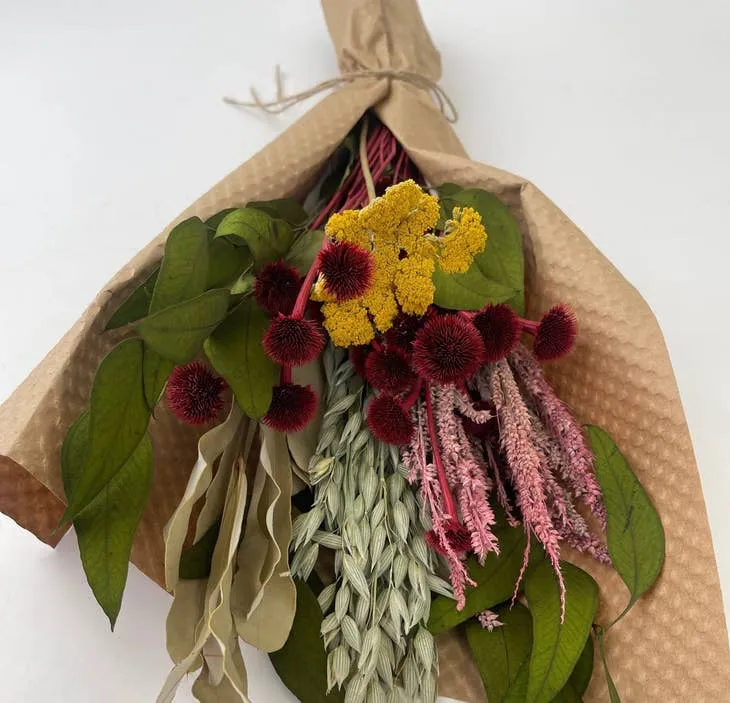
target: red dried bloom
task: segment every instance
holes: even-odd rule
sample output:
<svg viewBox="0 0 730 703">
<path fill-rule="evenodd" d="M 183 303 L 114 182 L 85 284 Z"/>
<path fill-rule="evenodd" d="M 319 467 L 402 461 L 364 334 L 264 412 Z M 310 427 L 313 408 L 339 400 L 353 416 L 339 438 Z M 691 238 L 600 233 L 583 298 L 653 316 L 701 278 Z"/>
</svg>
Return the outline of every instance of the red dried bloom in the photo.
<svg viewBox="0 0 730 703">
<path fill-rule="evenodd" d="M 423 323 L 421 317 L 414 315 L 408 315 L 401 312 L 394 321 L 392 326 L 385 334 L 386 343 L 390 346 L 395 346 L 404 349 L 409 349 L 414 339 L 416 334 L 420 329 Z"/>
<path fill-rule="evenodd" d="M 293 433 L 302 430 L 312 419 L 316 411 L 318 400 L 317 395 L 310 386 L 303 386 L 291 383 L 282 383 L 273 389 L 272 401 L 263 421 L 266 425 L 279 432 Z"/>
<path fill-rule="evenodd" d="M 225 380 L 215 375 L 205 364 L 194 362 L 187 365 L 175 367 L 170 376 L 166 388 L 166 396 L 168 407 L 181 420 L 189 424 L 196 425 L 203 424 L 213 421 L 217 416 L 223 405 L 222 393 L 226 387 Z"/>
<path fill-rule="evenodd" d="M 457 313 L 432 317 L 417 335 L 413 345 L 413 366 L 418 373 L 427 380 L 442 384 L 456 383 L 467 380 L 481 367 L 484 351 L 484 347 L 480 334 L 471 322 Z"/>
<path fill-rule="evenodd" d="M 254 288 L 254 295 L 259 305 L 271 315 L 275 316 L 279 314 L 291 314 L 300 289 L 301 282 L 300 277 L 296 270 L 280 260 L 269 264 L 260 271 L 256 277 Z"/>
<path fill-rule="evenodd" d="M 458 554 L 465 553 L 471 550 L 471 537 L 468 529 L 456 520 L 450 520 L 445 527 L 445 536 L 452 550 Z M 433 550 L 441 554 L 446 555 L 447 551 L 438 536 L 433 530 L 429 530 L 424 535 L 427 543 Z"/>
<path fill-rule="evenodd" d="M 349 347 L 349 360 L 358 376 L 365 380 L 366 378 L 366 361 L 369 354 L 372 350 L 369 345 L 357 345 Z"/>
<path fill-rule="evenodd" d="M 367 357 L 365 363 L 366 379 L 376 389 L 391 395 L 397 395 L 411 389 L 417 378 L 411 369 L 406 354 L 400 349 L 393 347 L 372 351 Z"/>
<path fill-rule="evenodd" d="M 544 361 L 557 359 L 567 354 L 573 347 L 577 334 L 577 320 L 573 311 L 565 305 L 556 305 L 551 308 L 542 318 L 537 327 L 533 349 L 533 353 L 538 360 Z"/>
<path fill-rule="evenodd" d="M 401 445 L 406 444 L 411 440 L 414 430 L 413 424 L 409 415 L 397 402 L 393 397 L 384 394 L 371 399 L 367 409 L 367 423 L 370 430 L 376 438 L 388 444 Z"/>
<path fill-rule="evenodd" d="M 488 304 L 474 316 L 473 323 L 480 333 L 484 346 L 484 362 L 494 362 L 505 357 L 515 346 L 519 340 L 521 329 L 520 320 L 514 311 L 506 304 L 500 304 L 496 305 Z"/>
<path fill-rule="evenodd" d="M 366 293 L 372 284 L 374 273 L 374 260 L 371 254 L 363 248 L 349 242 L 341 242 L 324 248 L 319 255 L 319 270 L 323 274 L 325 290 L 340 302 L 356 298 Z"/>
<path fill-rule="evenodd" d="M 325 344 L 325 337 L 320 327 L 315 321 L 289 316 L 280 315 L 273 319 L 263 338 L 263 346 L 268 356 L 275 362 L 284 366 L 298 366 L 303 365 L 315 359 L 321 352 Z"/>
</svg>

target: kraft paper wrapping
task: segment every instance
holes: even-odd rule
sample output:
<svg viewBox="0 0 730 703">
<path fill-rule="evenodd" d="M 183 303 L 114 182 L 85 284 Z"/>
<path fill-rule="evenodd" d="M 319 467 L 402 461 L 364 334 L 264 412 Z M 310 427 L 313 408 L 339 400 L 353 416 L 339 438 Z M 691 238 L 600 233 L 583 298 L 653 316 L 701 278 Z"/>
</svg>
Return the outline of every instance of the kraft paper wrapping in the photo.
<svg viewBox="0 0 730 703">
<path fill-rule="evenodd" d="M 531 183 L 493 167 L 470 161 L 451 128 L 426 93 L 398 80 L 361 79 L 328 96 L 266 148 L 221 181 L 177 218 L 195 215 L 205 218 L 225 207 L 300 193 L 366 110 L 373 107 L 383 122 L 390 128 L 431 183 L 451 182 L 489 190 L 505 201 L 521 224 L 526 246 L 529 315 L 534 318 L 558 300 L 571 304 L 581 323 L 576 352 L 548 369 L 553 383 L 581 421 L 599 424 L 609 431 L 625 453 L 658 508 L 666 530 L 666 566 L 657 585 L 607 637 L 607 655 L 624 703 L 662 701 L 725 701 L 730 687 L 730 658 L 718 576 L 698 472 L 670 361 L 656 320 L 639 294 L 558 208 Z M 115 308 L 158 262 L 169 227 L 117 274 L 66 335 L 0 409 L 0 509 L 50 545 L 60 538 L 50 534 L 62 511 L 64 498 L 60 477 L 60 447 L 66 429 L 85 406 L 96 365 L 120 337 L 101 331 Z M 441 71 L 440 58 L 429 37 L 414 0 L 322 0 L 342 71 L 391 68 L 411 70 L 438 81 Z M 152 425 L 156 472 L 153 492 L 131 555 L 135 565 L 162 584 L 162 528 L 181 497 L 195 454 L 197 436 L 161 410 Z M 474 703 L 487 699 L 463 639 L 453 633 L 440 641 L 441 694 Z M 621 610 L 628 598 L 626 589 L 614 571 L 577 558 L 600 582 L 602 605 L 599 621 L 606 622 Z M 584 700 L 608 701 L 603 675 L 597 672 Z"/>
</svg>

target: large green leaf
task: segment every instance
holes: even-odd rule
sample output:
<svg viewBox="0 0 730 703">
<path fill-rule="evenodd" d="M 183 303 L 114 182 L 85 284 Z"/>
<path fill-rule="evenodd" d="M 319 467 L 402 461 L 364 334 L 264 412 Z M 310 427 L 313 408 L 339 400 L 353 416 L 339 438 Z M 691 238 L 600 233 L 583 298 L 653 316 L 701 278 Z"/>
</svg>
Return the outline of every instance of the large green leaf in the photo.
<svg viewBox="0 0 730 703">
<path fill-rule="evenodd" d="M 156 267 L 152 272 L 145 280 L 125 301 L 116 311 L 112 316 L 106 325 L 105 330 L 116 329 L 131 323 L 147 315 L 149 311 L 150 303 L 160 268 Z"/>
<path fill-rule="evenodd" d="M 322 614 L 317 598 L 306 583 L 297 580 L 296 585 L 297 596 L 296 613 L 289 636 L 284 646 L 279 650 L 269 654 L 272 663 L 279 677 L 301 703 L 341 703 L 345 700 L 343 694 L 338 688 L 327 694 L 327 659 L 320 633 Z"/>
<path fill-rule="evenodd" d="M 245 247 L 236 247 L 224 239 L 216 238 L 209 243 L 209 262 L 208 273 L 205 285 L 206 290 L 226 286 L 231 283 L 237 278 L 248 268 L 252 266 L 253 261 L 250 251 Z"/>
<path fill-rule="evenodd" d="M 505 205 L 495 195 L 479 189 L 461 190 L 451 184 L 445 184 L 439 191 L 444 218 L 450 218 L 454 207 L 471 207 L 479 211 L 488 236 L 487 243 L 484 251 L 476 257 L 470 269 L 464 274 L 445 274 L 437 267 L 433 279 L 435 286 L 434 302 L 438 305 L 450 309 L 478 310 L 486 304 L 508 302 L 521 314 L 524 309 L 524 259 L 521 235 L 518 224 Z"/>
<path fill-rule="evenodd" d="M 582 652 L 571 676 L 569 682 L 578 694 L 582 695 L 587 689 L 593 674 L 594 666 L 594 647 L 593 638 L 589 636 Z"/>
<path fill-rule="evenodd" d="M 193 217 L 178 224 L 170 233 L 167 238 L 159 275 L 154 290 L 149 309 L 151 314 L 198 295 L 204 290 L 208 272 L 208 234 L 205 226 L 199 218 Z"/>
<path fill-rule="evenodd" d="M 143 368 L 143 383 L 145 398 L 149 408 L 152 412 L 160 399 L 168 378 L 174 367 L 175 363 L 161 356 L 149 346 L 145 346 Z"/>
<path fill-rule="evenodd" d="M 144 396 L 142 375 L 143 355 L 143 345 L 140 339 L 128 339 L 116 346 L 102 361 L 95 376 L 90 397 L 88 443 L 83 468 L 68 497 L 69 505 L 61 521 L 73 519 L 87 506 L 118 473 L 140 443 L 148 426 L 149 410 Z"/>
<path fill-rule="evenodd" d="M 279 374 L 278 368 L 267 356 L 262 345 L 262 337 L 269 324 L 269 319 L 252 298 L 247 298 L 236 308 L 206 341 L 204 347 L 206 355 L 215 369 L 229 384 L 241 409 L 251 418 L 260 418 L 265 414 L 271 402 L 273 387 L 277 383 Z"/>
<path fill-rule="evenodd" d="M 251 250 L 256 268 L 259 269 L 271 262 L 284 257 L 293 243 L 293 229 L 289 223 L 281 219 L 275 219 L 262 210 L 250 207 L 235 210 L 227 215 L 218 226 L 216 237 L 230 237 L 242 241 Z"/>
<path fill-rule="evenodd" d="M 473 559 L 467 559 L 469 575 L 477 583 L 476 587 L 467 590 L 465 607 L 461 610 L 457 610 L 455 600 L 440 596 L 432 602 L 428 625 L 428 629 L 435 635 L 446 631 L 458 625 L 479 613 L 511 598 L 514 592 L 522 564 L 526 543 L 526 538 L 522 527 L 503 528 L 497 532 L 500 546 L 500 555 L 490 554 L 482 567 Z"/>
<path fill-rule="evenodd" d="M 323 231 L 319 230 L 309 230 L 298 236 L 295 240 L 285 258 L 286 263 L 295 268 L 301 276 L 305 276 L 314 262 L 321 248 L 324 235 Z"/>
<path fill-rule="evenodd" d="M 231 207 L 222 210 L 216 213 L 207 219 L 206 219 L 204 223 L 208 229 L 214 233 L 220 223 L 229 213 L 233 212 L 237 208 Z"/>
<path fill-rule="evenodd" d="M 520 703 L 525 700 L 528 681 L 528 671 L 532 641 L 532 621 L 529 611 L 518 602 L 512 609 L 508 604 L 496 610 L 502 625 L 491 632 L 481 627 L 478 621 L 472 620 L 467 624 L 466 631 L 467 640 L 487 693 L 490 703 Z"/>
<path fill-rule="evenodd" d="M 145 434 L 136 449 L 105 488 L 74 520 L 82 564 L 89 584 L 96 599 L 106 614 L 113 630 L 119 612 L 127 577 L 132 542 L 150 490 L 153 474 L 153 454 L 149 435 Z M 67 434 L 62 450 L 62 478 L 67 495 L 73 494 L 83 474 L 90 429 L 90 416 L 88 411 L 79 417 Z"/>
<path fill-rule="evenodd" d="M 227 289 L 215 289 L 159 311 L 139 321 L 136 327 L 146 344 L 164 358 L 181 365 L 192 361 L 202 347 L 203 342 L 223 320 L 227 313 L 230 294 Z"/>
<path fill-rule="evenodd" d="M 599 427 L 587 426 L 587 432 L 595 458 L 595 471 L 604 496 L 607 516 L 607 545 L 614 566 L 630 591 L 631 598 L 625 613 L 655 582 L 663 566 L 665 554 L 665 537 L 660 518 L 649 497 L 611 437 Z"/>
<path fill-rule="evenodd" d="M 209 246 L 210 235 L 206 226 L 197 218 L 190 218 L 177 225 L 170 233 L 166 241 L 164 255 L 154 286 L 154 291 L 149 302 L 147 310 L 134 321 L 142 319 L 190 299 L 199 295 L 205 290 L 210 268 Z M 144 391 L 148 406 L 153 409 L 159 400 L 174 365 L 172 357 L 160 353 L 147 344 L 145 350 L 143 375 Z"/>
<path fill-rule="evenodd" d="M 598 606 L 598 585 L 587 573 L 567 562 L 562 562 L 561 567 L 565 585 L 565 616 L 561 623 L 561 594 L 556 574 L 548 561 L 542 561 L 531 569 L 525 579 L 525 593 L 533 620 L 533 643 L 530 661 L 527 700 L 536 703 L 548 703 L 561 691 L 568 681 L 584 649 Z"/>
<path fill-rule="evenodd" d="M 288 223 L 294 227 L 298 227 L 305 223 L 308 218 L 307 213 L 299 202 L 292 198 L 284 198 L 275 200 L 250 202 L 247 207 L 256 209 L 264 212 L 272 217 L 281 219 Z"/>
</svg>

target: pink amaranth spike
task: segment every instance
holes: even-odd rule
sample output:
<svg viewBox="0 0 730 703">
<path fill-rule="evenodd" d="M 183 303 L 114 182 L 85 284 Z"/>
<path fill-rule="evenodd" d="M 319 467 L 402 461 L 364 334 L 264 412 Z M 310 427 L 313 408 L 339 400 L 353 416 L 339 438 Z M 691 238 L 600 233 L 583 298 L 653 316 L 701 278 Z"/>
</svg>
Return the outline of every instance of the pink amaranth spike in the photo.
<svg viewBox="0 0 730 703">
<path fill-rule="evenodd" d="M 580 427 L 566 406 L 556 395 L 544 376 L 540 365 L 527 348 L 520 344 L 515 349 L 509 358 L 510 364 L 546 427 L 558 443 L 567 460 L 559 463 L 563 469 L 561 477 L 573 495 L 582 499 L 589 508 L 599 519 L 604 529 L 606 524 L 605 508 L 600 488 L 593 472 L 593 456 Z"/>
<path fill-rule="evenodd" d="M 470 534 L 472 549 L 482 564 L 489 552 L 499 552 L 498 542 L 491 529 L 491 525 L 495 524 L 495 518 L 488 500 L 490 484 L 486 474 L 486 467 L 478 461 L 472 450 L 472 446 L 461 421 L 456 414 L 456 397 L 462 394 L 452 386 L 435 388 L 435 411 L 440 445 L 449 483 L 456 494 L 458 506 L 465 524 Z"/>
<path fill-rule="evenodd" d="M 437 542 L 439 551 L 445 557 L 450 573 L 450 579 L 457 604 L 457 609 L 461 610 L 465 604 L 465 592 L 467 585 L 476 586 L 475 582 L 470 579 L 464 563 L 448 538 L 447 531 L 451 518 L 445 508 L 443 497 L 435 465 L 426 459 L 431 450 L 428 436 L 427 419 L 422 402 L 417 402 L 412 411 L 415 428 L 412 439 L 408 447 L 402 451 L 402 457 L 408 472 L 408 480 L 412 483 L 419 482 L 424 511 L 428 511 L 432 526 L 433 537 Z"/>
<path fill-rule="evenodd" d="M 518 505 L 521 510 L 524 524 L 528 534 L 528 543 L 523 562 L 523 573 L 529 558 L 529 532 L 534 533 L 545 549 L 560 583 L 562 609 L 564 614 L 565 603 L 564 599 L 565 589 L 559 562 L 559 537 L 552 523 L 546 499 L 543 479 L 541 473 L 540 456 L 536 448 L 529 411 L 520 394 L 516 381 L 506 360 L 500 360 L 494 364 L 491 380 L 491 394 L 501 425 L 500 435 L 502 447 L 510 467 Z"/>
</svg>

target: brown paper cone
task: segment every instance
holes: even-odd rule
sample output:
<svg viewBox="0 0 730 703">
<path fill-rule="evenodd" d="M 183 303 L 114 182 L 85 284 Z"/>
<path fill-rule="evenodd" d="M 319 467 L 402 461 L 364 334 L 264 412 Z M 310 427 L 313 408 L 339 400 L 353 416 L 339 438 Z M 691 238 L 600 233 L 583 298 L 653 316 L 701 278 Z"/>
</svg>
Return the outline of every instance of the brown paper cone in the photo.
<svg viewBox="0 0 730 703">
<path fill-rule="evenodd" d="M 521 225 L 526 244 L 528 304 L 532 318 L 559 300 L 571 304 L 582 322 L 577 350 L 565 361 L 552 366 L 549 373 L 559 392 L 581 420 L 605 426 L 621 447 L 658 508 L 666 530 L 666 566 L 657 585 L 610 634 L 607 643 L 609 661 L 624 703 L 644 701 L 722 701 L 730 688 L 730 658 L 717 572 L 698 473 L 669 358 L 657 323 L 644 300 L 563 213 L 529 182 L 497 169 L 470 161 L 454 133 L 425 92 L 398 80 L 359 80 L 327 97 L 265 149 L 221 181 L 180 216 L 207 217 L 220 209 L 254 200 L 282 197 L 301 191 L 366 110 L 373 106 L 431 183 L 451 182 L 488 189 L 506 202 Z M 101 332 L 112 311 L 159 260 L 167 229 L 116 275 L 68 333 L 0 409 L 0 509 L 50 545 L 60 538 L 50 534 L 62 511 L 64 498 L 60 477 L 60 447 L 64 433 L 86 403 L 96 365 L 119 337 Z M 414 0 L 322 0 L 342 71 L 391 68 L 415 71 L 436 81 L 440 76 L 440 58 L 427 33 Z M 182 494 L 195 454 L 196 434 L 183 428 L 162 411 L 152 425 L 156 472 L 153 492 L 133 549 L 132 561 L 158 583 L 162 582 L 162 528 Z M 454 633 L 441 640 L 440 693 L 474 703 L 487 699 L 463 640 Z M 578 559 L 601 583 L 601 622 L 617 614 L 627 600 L 627 591 L 614 571 Z M 608 701 L 604 678 L 597 674 L 584 700 Z"/>
</svg>

